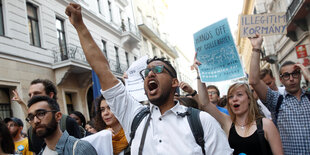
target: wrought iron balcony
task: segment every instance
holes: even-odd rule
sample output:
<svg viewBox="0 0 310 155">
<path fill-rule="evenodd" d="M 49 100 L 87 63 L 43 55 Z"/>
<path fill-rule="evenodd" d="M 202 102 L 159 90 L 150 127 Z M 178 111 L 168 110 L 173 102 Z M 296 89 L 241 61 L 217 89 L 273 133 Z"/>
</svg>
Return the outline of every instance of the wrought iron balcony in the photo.
<svg viewBox="0 0 310 155">
<path fill-rule="evenodd" d="M 86 57 L 85 56 L 81 47 L 71 44 L 67 44 L 67 47 L 63 46 L 64 47 L 57 47 L 53 49 L 54 61 L 54 63 L 66 60 L 71 59 L 82 61 L 86 63 L 87 63 Z"/>
<path fill-rule="evenodd" d="M 108 60 L 110 67 L 111 71 L 115 73 L 119 73 L 117 74 L 122 75 L 127 69 L 128 68 L 127 65 L 123 64 L 121 64 L 121 63 L 114 60 L 108 59 Z"/>
</svg>

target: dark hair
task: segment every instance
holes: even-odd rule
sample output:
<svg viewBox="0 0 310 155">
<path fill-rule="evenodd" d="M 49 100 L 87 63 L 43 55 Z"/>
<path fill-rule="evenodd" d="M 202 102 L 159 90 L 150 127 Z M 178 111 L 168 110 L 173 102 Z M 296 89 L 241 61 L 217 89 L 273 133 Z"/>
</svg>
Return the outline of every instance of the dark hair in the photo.
<svg viewBox="0 0 310 155">
<path fill-rule="evenodd" d="M 228 102 L 227 97 L 225 94 L 222 98 L 221 97 L 217 105 L 221 107 L 225 107 L 226 106 Z"/>
<path fill-rule="evenodd" d="M 102 100 L 105 100 L 105 98 L 101 95 L 95 99 L 96 111 L 95 122 L 94 121 L 95 128 L 98 132 L 106 128 L 107 126 L 103 120 L 101 116 L 101 114 L 100 105 Z"/>
<path fill-rule="evenodd" d="M 53 99 L 56 100 L 57 100 L 57 90 L 53 82 L 47 79 L 36 79 L 32 81 L 31 84 L 32 85 L 40 83 L 42 83 L 44 86 L 45 91 L 48 96 L 52 91 L 54 94 Z"/>
<path fill-rule="evenodd" d="M 279 72 L 280 76 L 282 74 L 281 71 L 283 67 L 290 65 L 295 65 L 296 63 L 292 61 L 285 61 L 280 67 Z"/>
<path fill-rule="evenodd" d="M 220 97 L 220 93 L 218 88 L 214 85 L 209 85 L 207 86 L 207 90 L 210 89 L 216 89 L 218 97 L 219 95 Z"/>
<path fill-rule="evenodd" d="M 270 75 L 271 78 L 273 78 L 273 74 L 271 69 L 267 68 L 265 68 L 261 70 L 260 73 L 260 79 L 263 79 L 266 75 Z"/>
<path fill-rule="evenodd" d="M 174 68 L 171 64 L 170 61 L 164 60 L 167 59 L 163 57 L 161 58 L 156 57 L 158 56 L 154 56 L 154 57 L 147 60 L 147 64 L 149 64 L 154 61 L 160 61 L 164 63 L 168 66 L 169 71 L 172 72 L 173 75 L 172 76 L 173 78 L 177 78 L 177 74 L 175 69 Z"/>
<path fill-rule="evenodd" d="M 74 111 L 70 114 L 73 114 L 77 116 L 78 118 L 79 116 L 79 120 L 80 119 L 82 123 L 82 127 L 85 128 L 86 122 L 86 120 L 84 116 L 81 112 L 77 111 Z"/>
<path fill-rule="evenodd" d="M 9 130 L 5 124 L 1 121 L 0 122 L 0 145 L 2 146 L 0 146 L 4 153 L 11 154 L 13 154 L 15 149 L 13 139 L 9 131 Z"/>
<path fill-rule="evenodd" d="M 94 120 L 93 119 L 89 121 L 88 120 L 86 124 L 90 125 L 92 128 L 95 128 Z"/>
<path fill-rule="evenodd" d="M 183 103 L 181 104 L 188 107 L 192 107 L 198 109 L 198 103 L 196 102 L 197 101 L 191 98 L 185 97 L 181 97 L 177 99 L 179 100 L 179 102 Z"/>
<path fill-rule="evenodd" d="M 45 101 L 46 101 L 51 109 L 51 110 L 60 111 L 59 105 L 56 100 L 53 99 L 47 96 L 34 96 L 28 101 L 28 105 L 27 105 L 29 109 L 33 104 L 34 104 L 38 102 Z"/>
</svg>

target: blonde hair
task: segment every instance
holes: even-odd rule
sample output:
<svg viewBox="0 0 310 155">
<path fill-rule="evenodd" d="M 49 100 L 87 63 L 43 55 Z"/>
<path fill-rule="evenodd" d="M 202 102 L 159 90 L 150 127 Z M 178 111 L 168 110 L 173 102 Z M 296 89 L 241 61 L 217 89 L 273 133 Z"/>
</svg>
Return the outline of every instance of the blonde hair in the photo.
<svg viewBox="0 0 310 155">
<path fill-rule="evenodd" d="M 254 121 L 263 117 L 261 113 L 260 112 L 259 107 L 255 99 L 254 99 L 252 91 L 250 89 L 248 84 L 244 83 L 236 83 L 232 85 L 231 85 L 228 90 L 228 105 L 229 103 L 229 97 L 237 88 L 244 87 L 247 95 L 250 102 L 249 101 L 249 106 L 247 120 L 246 124 L 248 125 Z M 236 115 L 233 113 L 231 108 L 229 104 L 227 107 L 227 108 L 231 117 L 232 122 L 235 124 L 236 122 Z"/>
</svg>

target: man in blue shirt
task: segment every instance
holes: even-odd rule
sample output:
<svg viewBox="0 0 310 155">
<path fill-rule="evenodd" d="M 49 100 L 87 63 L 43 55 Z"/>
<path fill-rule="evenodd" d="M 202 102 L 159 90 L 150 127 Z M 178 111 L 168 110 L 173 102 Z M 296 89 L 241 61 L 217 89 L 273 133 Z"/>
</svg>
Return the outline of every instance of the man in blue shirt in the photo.
<svg viewBox="0 0 310 155">
<path fill-rule="evenodd" d="M 220 107 L 218 104 L 220 100 L 220 93 L 218 89 L 215 85 L 208 85 L 207 88 L 209 99 L 212 104 L 216 105 L 217 109 L 223 113 L 227 115 L 229 115 L 229 113 L 227 109 L 223 107 Z"/>
<path fill-rule="evenodd" d="M 62 114 L 60 111 L 59 104 L 55 100 L 50 98 L 46 96 L 34 96 L 29 100 L 28 105 L 28 115 L 26 121 L 30 123 L 33 129 L 33 131 L 38 137 L 43 138 L 46 144 L 43 148 L 39 154 L 69 154 L 78 154 L 97 155 L 96 151 L 91 144 L 86 141 L 80 140 L 71 136 L 70 137 L 66 130 L 63 134 L 60 128 L 59 121 L 61 120 Z"/>
<path fill-rule="evenodd" d="M 252 51 L 250 71 L 249 81 L 252 86 L 260 99 L 272 113 L 277 113 L 276 121 L 280 134 L 284 150 L 284 154 L 310 154 L 310 109 L 309 94 L 300 88 L 301 76 L 303 75 L 306 80 L 310 81 L 310 75 L 309 71 L 306 67 L 301 64 L 297 64 L 291 61 L 287 61 L 282 64 L 279 70 L 281 83 L 285 86 L 285 90 L 283 96 L 279 91 L 275 91 L 270 88 L 260 79 L 259 74 L 260 76 L 259 70 L 261 47 L 263 40 L 261 36 L 259 36 L 250 39 L 253 47 Z"/>
</svg>

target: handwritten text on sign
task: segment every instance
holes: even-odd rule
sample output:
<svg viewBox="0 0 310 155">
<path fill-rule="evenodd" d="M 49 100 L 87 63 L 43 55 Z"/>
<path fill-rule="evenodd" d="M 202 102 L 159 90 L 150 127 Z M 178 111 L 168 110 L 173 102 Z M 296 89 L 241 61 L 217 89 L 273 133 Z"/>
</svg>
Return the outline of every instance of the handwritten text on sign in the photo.
<svg viewBox="0 0 310 155">
<path fill-rule="evenodd" d="M 229 27 L 227 19 L 224 19 L 205 28 L 194 34 L 194 39 L 195 47 L 197 54 L 197 59 L 202 63 L 199 67 L 199 71 L 202 82 L 217 82 L 222 81 L 239 78 L 244 76 L 244 72 L 241 65 L 239 57 Z"/>
<path fill-rule="evenodd" d="M 241 24 L 240 33 L 240 37 L 250 37 L 255 36 L 256 32 L 257 33 L 263 36 L 264 35 L 286 34 L 287 23 L 286 22 L 286 17 L 285 13 L 272 13 L 271 14 L 267 14 L 247 15 L 241 15 L 240 26 Z"/>
</svg>

